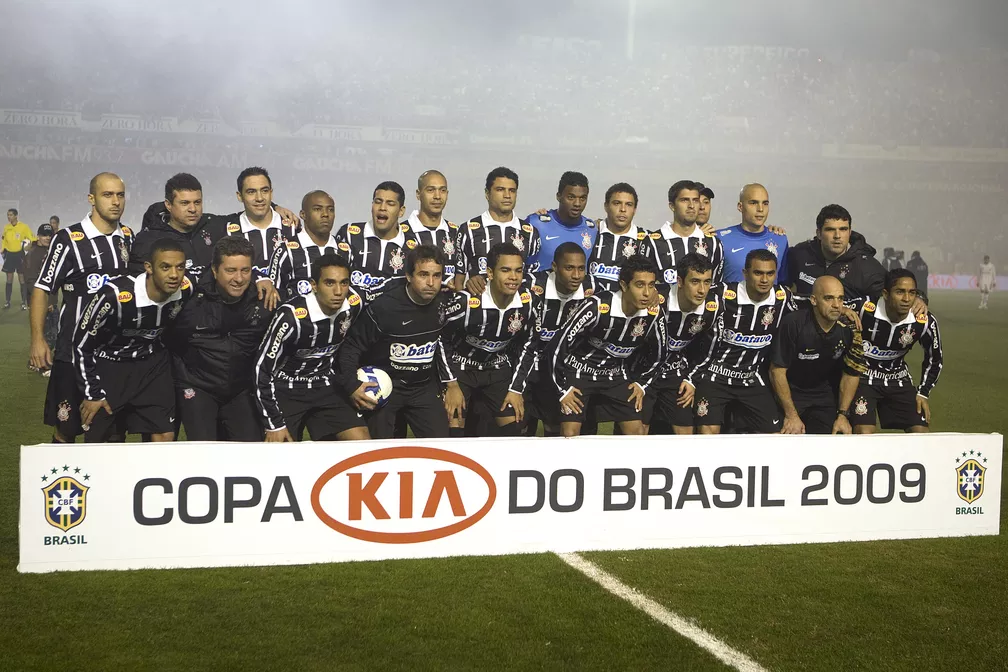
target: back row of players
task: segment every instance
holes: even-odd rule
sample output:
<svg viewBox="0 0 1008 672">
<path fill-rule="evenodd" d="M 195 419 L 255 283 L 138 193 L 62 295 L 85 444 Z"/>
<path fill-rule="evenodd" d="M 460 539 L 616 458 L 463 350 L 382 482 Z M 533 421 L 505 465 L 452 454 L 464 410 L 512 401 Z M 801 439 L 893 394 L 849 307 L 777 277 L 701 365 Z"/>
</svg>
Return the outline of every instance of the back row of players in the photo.
<svg viewBox="0 0 1008 672">
<path fill-rule="evenodd" d="M 564 173 L 557 190 L 558 208 L 521 219 L 514 215 L 519 176 L 501 167 L 486 176 L 486 212 L 458 226 L 442 217 L 449 189 L 442 173 L 427 170 L 418 180 L 419 208 L 405 220 L 405 191 L 393 181 L 377 185 L 368 222 L 345 225 L 333 236 L 334 202 L 323 190 L 304 195 L 299 217 L 272 203 L 271 180 L 262 168 L 248 168 L 236 180 L 244 211 L 224 217 L 202 213 L 202 187 L 193 175 L 177 174 L 166 183 L 164 203 L 149 207 L 139 234 L 122 225 L 126 186 L 115 174 L 101 173 L 90 181 L 90 216 L 56 233 L 32 295 L 32 365 L 52 368 L 44 413 L 57 441 L 111 441 L 139 432 L 155 440 L 174 440 L 180 420 L 189 440 L 298 441 L 306 428 L 312 440 L 404 437 L 407 422 L 417 437 L 463 436 L 476 430 L 505 435 L 533 432 L 541 419 L 546 434 L 578 435 L 586 422 L 615 421 L 623 434 L 719 432 L 726 422 L 745 432 L 872 432 L 878 415 L 882 427 L 926 432 L 930 414 L 927 400 L 942 367 L 939 331 L 908 270 L 885 273 L 841 206 L 825 206 L 816 221 L 816 237 L 789 251 L 784 231 L 768 229 L 769 196 L 762 185 L 746 185 L 738 198 L 742 224 L 715 232 L 707 223 L 713 191 L 696 181 L 679 181 L 668 190 L 672 220 L 650 234 L 632 223 L 639 198 L 631 184 L 616 183 L 605 194 L 606 218 L 595 222 L 583 216 L 589 185 L 580 173 Z M 368 364 L 388 371 L 395 387 L 387 404 L 376 409 L 373 383 L 358 380 L 357 369 Z M 63 291 L 59 333 L 53 353 L 42 336 L 49 296 Z M 919 341 L 925 352 L 920 384 L 915 387 L 903 357 Z"/>
</svg>

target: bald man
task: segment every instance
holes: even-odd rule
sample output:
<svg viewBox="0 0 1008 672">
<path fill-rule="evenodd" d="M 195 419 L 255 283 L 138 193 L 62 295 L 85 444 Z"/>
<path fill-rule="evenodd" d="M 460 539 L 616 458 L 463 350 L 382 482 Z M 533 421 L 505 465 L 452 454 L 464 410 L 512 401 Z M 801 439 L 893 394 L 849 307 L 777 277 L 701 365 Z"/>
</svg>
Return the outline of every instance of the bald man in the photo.
<svg viewBox="0 0 1008 672">
<path fill-rule="evenodd" d="M 78 384 L 73 361 L 72 335 L 84 309 L 104 284 L 126 273 L 133 237 L 132 231 L 120 222 L 126 206 L 126 192 L 124 183 L 116 174 L 104 172 L 97 175 L 90 181 L 88 199 L 91 209 L 89 215 L 80 222 L 59 230 L 53 238 L 31 297 L 31 365 L 44 370 L 52 366 L 46 397 L 44 417 L 46 424 L 54 427 L 53 442 L 73 442 L 82 431 L 79 409 L 83 396 Z M 61 290 L 64 294 L 55 352 L 50 349 L 44 338 L 44 326 L 50 294 Z"/>
<path fill-rule="evenodd" d="M 853 316 L 843 305 L 844 287 L 836 277 L 823 275 L 815 281 L 809 306 L 785 316 L 775 339 L 770 369 L 771 384 L 784 413 L 783 434 L 805 434 L 850 433 L 851 429 L 845 414 L 839 412 L 838 402 L 840 385 L 856 388 L 858 377 L 866 369 L 860 330 L 854 325 Z"/>
<path fill-rule="evenodd" d="M 741 224 L 716 231 L 723 248 L 724 259 L 723 276 L 724 282 L 740 282 L 744 280 L 743 275 L 746 257 L 752 249 L 767 249 L 776 256 L 778 269 L 777 284 L 789 286 L 787 258 L 788 246 L 788 239 L 781 229 L 772 229 L 767 227 L 770 211 L 770 201 L 767 189 L 762 184 L 752 183 L 744 186 L 740 193 L 737 207 L 741 217 Z"/>
<path fill-rule="evenodd" d="M 419 208 L 411 212 L 406 222 L 416 237 L 419 244 L 434 246 L 443 252 L 449 261 L 444 270 L 443 285 L 446 290 L 453 284 L 455 245 L 458 233 L 458 225 L 445 219 L 443 213 L 448 201 L 448 188 L 446 177 L 438 170 L 431 169 L 422 173 L 418 179 L 416 194 Z"/>
</svg>

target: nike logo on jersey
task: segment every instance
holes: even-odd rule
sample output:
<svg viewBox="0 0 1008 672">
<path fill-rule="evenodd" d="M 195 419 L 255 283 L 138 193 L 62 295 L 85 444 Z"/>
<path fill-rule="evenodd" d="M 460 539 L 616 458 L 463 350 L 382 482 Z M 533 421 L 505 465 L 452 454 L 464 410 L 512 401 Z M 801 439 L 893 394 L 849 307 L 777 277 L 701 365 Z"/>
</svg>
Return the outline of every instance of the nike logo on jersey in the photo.
<svg viewBox="0 0 1008 672">
<path fill-rule="evenodd" d="M 402 321 L 402 326 L 405 326 L 411 323 L 413 320 Z"/>
<path fill-rule="evenodd" d="M 546 236 L 545 239 L 547 241 L 553 240 L 559 238 L 559 236 Z"/>
<path fill-rule="evenodd" d="M 198 331 L 202 331 L 207 329 L 209 327 L 205 326 L 196 326 L 196 330 Z"/>
<path fill-rule="evenodd" d="M 815 262 L 807 262 L 803 265 L 806 267 L 814 266 L 816 265 Z"/>
<path fill-rule="evenodd" d="M 778 425 L 780 422 L 779 418 L 778 420 L 773 420 L 772 423 L 774 425 Z"/>
<path fill-rule="evenodd" d="M 739 247 L 741 248 L 732 248 L 732 253 L 736 253 L 744 249 L 744 247 Z"/>
</svg>

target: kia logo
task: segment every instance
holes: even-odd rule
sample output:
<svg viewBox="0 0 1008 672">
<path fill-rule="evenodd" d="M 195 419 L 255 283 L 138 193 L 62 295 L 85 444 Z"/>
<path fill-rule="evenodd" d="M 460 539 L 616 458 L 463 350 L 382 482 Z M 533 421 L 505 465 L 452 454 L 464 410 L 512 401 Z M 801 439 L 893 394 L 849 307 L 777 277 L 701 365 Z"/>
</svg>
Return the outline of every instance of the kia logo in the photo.
<svg viewBox="0 0 1008 672">
<path fill-rule="evenodd" d="M 426 447 L 403 446 L 368 451 L 343 460 L 325 471 L 314 484 L 311 495 L 312 508 L 321 521 L 337 532 L 362 541 L 391 544 L 404 544 L 426 542 L 450 536 L 473 526 L 489 512 L 496 499 L 496 484 L 488 471 L 472 459 L 446 450 Z"/>
</svg>

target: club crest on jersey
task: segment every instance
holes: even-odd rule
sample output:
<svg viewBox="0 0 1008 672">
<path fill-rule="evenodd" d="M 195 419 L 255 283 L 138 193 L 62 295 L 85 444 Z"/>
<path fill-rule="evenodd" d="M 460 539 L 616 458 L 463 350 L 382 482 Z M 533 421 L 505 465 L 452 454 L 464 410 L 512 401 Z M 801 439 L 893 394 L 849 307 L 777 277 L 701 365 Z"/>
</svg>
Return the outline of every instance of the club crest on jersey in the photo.
<svg viewBox="0 0 1008 672">
<path fill-rule="evenodd" d="M 122 291 L 118 293 L 117 298 L 120 303 L 125 303 L 131 301 L 133 298 L 133 294 L 128 291 Z"/>
<path fill-rule="evenodd" d="M 86 515 L 86 507 L 87 493 L 90 488 L 69 475 L 55 476 L 52 483 L 42 488 L 42 492 L 45 500 L 45 518 L 48 523 L 64 532 L 82 523 Z"/>
<path fill-rule="evenodd" d="M 508 325 L 508 330 L 511 334 L 515 334 L 519 332 L 522 328 L 523 324 L 522 316 L 516 312 L 510 317 Z"/>
<path fill-rule="evenodd" d="M 183 393 L 184 399 L 188 400 L 192 400 L 196 395 L 194 388 L 186 388 Z"/>
<path fill-rule="evenodd" d="M 68 401 L 65 400 L 59 403 L 57 411 L 57 419 L 61 422 L 66 422 L 69 420 L 71 411 L 71 406 Z"/>
<path fill-rule="evenodd" d="M 341 336 L 345 336 L 349 329 L 351 325 L 351 319 L 348 313 L 344 315 L 340 322 L 340 332 Z"/>
<path fill-rule="evenodd" d="M 702 239 L 699 239 L 694 249 L 695 253 L 700 255 L 707 256 L 708 252 L 706 241 Z"/>
<path fill-rule="evenodd" d="M 212 245 L 212 240 L 208 231 L 202 231 L 202 236 L 204 243 L 208 246 Z"/>
<path fill-rule="evenodd" d="M 515 246 L 517 249 L 522 250 L 524 249 L 524 238 L 520 232 L 516 232 L 511 238 L 511 244 Z"/>
<path fill-rule="evenodd" d="M 845 265 L 841 267 L 841 268 L 838 275 L 839 279 L 844 279 L 847 277 L 849 270 L 849 265 Z"/>
<path fill-rule="evenodd" d="M 637 320 L 632 328 L 631 333 L 631 337 L 638 338 L 644 335 L 646 323 L 646 319 L 642 318 Z"/>
<path fill-rule="evenodd" d="M 86 235 L 82 232 L 78 232 L 69 232 L 69 236 L 72 241 L 77 242 L 83 241 Z"/>
<path fill-rule="evenodd" d="M 970 458 L 965 461 L 956 467 L 957 479 L 957 488 L 958 496 L 966 502 L 970 504 L 982 496 L 984 489 L 984 476 L 986 469 L 977 459 Z"/>
<path fill-rule="evenodd" d="M 767 250 L 774 254 L 776 256 L 778 256 L 778 245 L 773 241 L 767 241 L 765 246 Z"/>
<path fill-rule="evenodd" d="M 592 239 L 589 233 L 586 231 L 582 233 L 582 245 L 586 250 L 590 250 L 592 247 Z"/>
<path fill-rule="evenodd" d="M 241 228 L 240 224 L 232 222 L 227 225 L 227 232 L 230 234 L 240 232 Z"/>
<path fill-rule="evenodd" d="M 908 325 L 900 332 L 899 343 L 904 347 L 910 346 L 913 342 L 915 337 L 913 331 L 912 327 Z"/>
<path fill-rule="evenodd" d="M 703 417 L 707 415 L 709 410 L 709 402 L 704 398 L 702 398 L 697 401 L 696 408 L 696 415 L 699 417 Z"/>
<path fill-rule="evenodd" d="M 786 297 L 786 293 L 784 289 L 778 289 L 775 294 L 776 299 L 780 301 L 784 301 Z"/>
<path fill-rule="evenodd" d="M 868 411 L 868 405 L 866 399 L 863 397 L 861 397 L 856 400 L 854 407 L 854 414 L 861 416 L 867 415 Z"/>
<path fill-rule="evenodd" d="M 308 316 L 308 310 L 303 307 L 299 307 L 294 310 L 294 316 L 298 319 L 302 319 Z"/>
<path fill-rule="evenodd" d="M 175 301 L 169 311 L 169 319 L 174 320 L 178 315 L 182 308 L 182 301 Z"/>
<path fill-rule="evenodd" d="M 302 279 L 298 281 L 296 285 L 296 289 L 299 295 L 305 296 L 311 293 L 312 290 L 310 281 Z"/>
<path fill-rule="evenodd" d="M 275 230 L 271 237 L 271 241 L 273 248 L 279 245 L 282 239 L 282 235 L 280 230 Z"/>
<path fill-rule="evenodd" d="M 447 308 L 444 302 L 440 302 L 438 306 L 438 319 L 440 325 L 444 325 L 446 321 Z"/>
<path fill-rule="evenodd" d="M 446 237 L 443 244 L 443 252 L 446 256 L 450 257 L 454 255 L 455 251 L 455 246 L 453 242 L 450 237 Z"/>
<path fill-rule="evenodd" d="M 118 242 L 119 253 L 120 257 L 123 263 L 128 263 L 130 254 L 124 242 Z"/>
<path fill-rule="evenodd" d="M 628 240 L 622 247 L 622 254 L 625 258 L 629 258 L 633 257 L 636 253 L 636 245 L 632 240 Z"/>
<path fill-rule="evenodd" d="M 730 289 L 726 289 L 723 294 L 723 298 L 727 300 L 731 300 L 736 299 L 737 295 L 735 291 Z"/>
<path fill-rule="evenodd" d="M 761 324 L 765 327 L 769 327 L 773 323 L 775 315 L 775 311 L 773 307 L 769 306 L 765 311 L 761 320 Z"/>
<path fill-rule="evenodd" d="M 404 264 L 404 256 L 401 249 L 394 249 L 390 256 L 389 265 L 393 270 L 397 272 L 403 268 Z"/>
<path fill-rule="evenodd" d="M 700 333 L 704 330 L 705 324 L 703 319 L 696 319 L 693 323 L 689 328 L 689 333 L 695 335 Z"/>
</svg>

